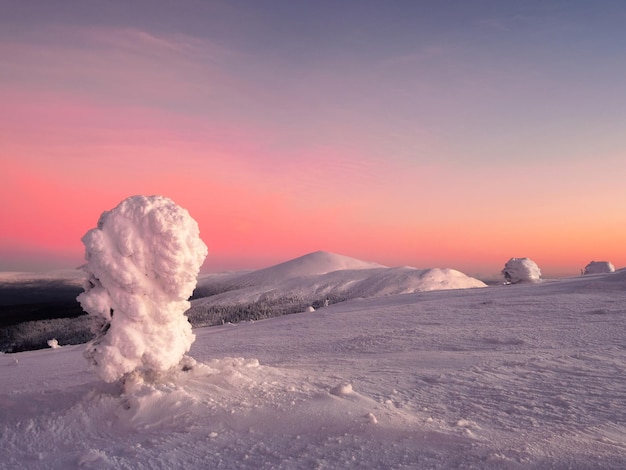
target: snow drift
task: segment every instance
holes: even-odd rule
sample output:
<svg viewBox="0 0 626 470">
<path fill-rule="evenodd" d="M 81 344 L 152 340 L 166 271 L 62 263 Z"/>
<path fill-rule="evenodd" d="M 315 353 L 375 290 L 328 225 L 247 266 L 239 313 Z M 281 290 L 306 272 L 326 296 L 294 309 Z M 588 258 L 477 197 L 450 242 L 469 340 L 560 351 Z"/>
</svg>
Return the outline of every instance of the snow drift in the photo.
<svg viewBox="0 0 626 470">
<path fill-rule="evenodd" d="M 538 281 L 541 277 L 541 273 L 539 268 L 536 263 L 528 258 L 512 258 L 506 263 L 502 273 L 506 281 L 513 284 L 521 282 L 531 282 Z"/>
<path fill-rule="evenodd" d="M 189 299 L 195 287 L 198 272 L 207 254 L 207 248 L 200 238 L 198 225 L 188 212 L 163 196 L 133 196 L 123 201 L 115 208 L 102 214 L 96 228 L 89 230 L 82 239 L 86 249 L 84 270 L 90 275 L 84 290 L 77 298 L 84 310 L 93 317 L 96 337 L 88 346 L 85 354 L 100 377 L 107 382 L 112 382 L 131 372 L 164 371 L 178 364 L 195 339 L 190 323 L 184 313 L 189 307 Z"/>
<path fill-rule="evenodd" d="M 584 269 L 584 275 L 591 274 L 598 274 L 611 273 L 615 271 L 613 264 L 607 261 L 591 261 Z"/>
</svg>

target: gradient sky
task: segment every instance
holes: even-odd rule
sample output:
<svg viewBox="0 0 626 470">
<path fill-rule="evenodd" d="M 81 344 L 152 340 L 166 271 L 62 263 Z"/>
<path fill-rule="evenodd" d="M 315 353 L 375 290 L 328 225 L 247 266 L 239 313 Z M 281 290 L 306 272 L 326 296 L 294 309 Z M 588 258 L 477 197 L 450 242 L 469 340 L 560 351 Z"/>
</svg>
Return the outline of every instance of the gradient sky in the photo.
<svg viewBox="0 0 626 470">
<path fill-rule="evenodd" d="M 506 1 L 233 0 L 33 1 L 3 0 L 0 22 L 0 271 L 78 267 L 83 261 L 82 235 L 95 225 L 101 213 L 133 194 L 162 194 L 186 208 L 197 221 L 210 252 L 203 271 L 263 267 L 321 249 L 393 266 L 452 267 L 474 276 L 498 273 L 510 257 L 531 257 L 546 275 L 575 275 L 591 260 L 610 260 L 617 268 L 626 267 L 626 1 Z"/>
</svg>

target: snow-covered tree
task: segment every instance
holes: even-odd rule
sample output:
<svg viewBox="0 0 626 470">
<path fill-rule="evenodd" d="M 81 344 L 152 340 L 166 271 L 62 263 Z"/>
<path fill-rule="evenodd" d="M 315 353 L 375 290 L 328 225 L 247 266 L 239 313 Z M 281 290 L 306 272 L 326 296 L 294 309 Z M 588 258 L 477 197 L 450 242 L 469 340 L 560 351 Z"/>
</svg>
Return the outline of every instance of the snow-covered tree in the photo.
<svg viewBox="0 0 626 470">
<path fill-rule="evenodd" d="M 584 268 L 584 274 L 594 274 L 611 273 L 615 271 L 614 265 L 607 261 L 592 261 Z"/>
<path fill-rule="evenodd" d="M 84 270 L 89 274 L 88 284 L 77 298 L 83 308 L 93 318 L 96 338 L 88 344 L 85 354 L 100 377 L 107 382 L 112 382 L 132 372 L 144 373 L 163 371 L 176 366 L 188 351 L 195 338 L 185 312 L 190 306 L 189 299 L 195 287 L 199 270 L 207 254 L 207 247 L 200 238 L 198 225 L 188 212 L 166 197 L 158 196 L 133 196 L 123 201 L 115 208 L 102 214 L 96 228 L 89 230 L 82 239 L 86 249 Z"/>
<path fill-rule="evenodd" d="M 531 282 L 538 281 L 541 277 L 541 273 L 539 268 L 536 263 L 528 258 L 511 258 L 505 265 L 502 273 L 507 283 Z"/>
</svg>

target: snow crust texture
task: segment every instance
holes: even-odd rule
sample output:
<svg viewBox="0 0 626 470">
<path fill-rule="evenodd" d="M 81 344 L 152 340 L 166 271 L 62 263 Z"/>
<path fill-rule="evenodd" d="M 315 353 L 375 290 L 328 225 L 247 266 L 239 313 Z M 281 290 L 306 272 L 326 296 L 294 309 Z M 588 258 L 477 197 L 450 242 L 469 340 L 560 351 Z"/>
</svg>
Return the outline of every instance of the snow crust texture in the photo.
<svg viewBox="0 0 626 470">
<path fill-rule="evenodd" d="M 190 348 L 195 338 L 190 324 L 184 313 L 190 306 L 189 299 L 195 287 L 199 270 L 207 254 L 207 248 L 200 238 L 198 225 L 185 209 L 164 196 L 133 196 L 123 201 L 115 208 L 102 214 L 96 228 L 89 230 L 82 239 L 86 249 L 84 269 L 89 275 L 85 291 L 78 296 L 78 300 L 85 311 L 93 317 L 96 337 L 88 346 L 85 354 L 98 375 L 107 382 L 112 382 L 131 372 L 164 371 L 178 364 Z"/>
<path fill-rule="evenodd" d="M 514 284 L 521 282 L 534 282 L 540 280 L 541 276 L 541 272 L 537 264 L 529 258 L 512 258 L 506 263 L 502 273 L 506 282 Z"/>
</svg>

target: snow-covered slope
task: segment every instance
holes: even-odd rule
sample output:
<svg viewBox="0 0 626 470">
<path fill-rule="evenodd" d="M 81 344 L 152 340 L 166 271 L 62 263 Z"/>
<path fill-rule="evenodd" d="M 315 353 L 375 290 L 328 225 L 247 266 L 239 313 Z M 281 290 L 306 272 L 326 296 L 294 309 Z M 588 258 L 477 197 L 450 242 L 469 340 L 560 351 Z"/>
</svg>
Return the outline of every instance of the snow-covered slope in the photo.
<svg viewBox="0 0 626 470">
<path fill-rule="evenodd" d="M 267 291 L 272 288 L 279 289 L 287 283 L 291 289 L 298 285 L 302 286 L 333 283 L 342 284 L 349 284 L 372 277 L 371 288 L 367 289 L 366 282 L 356 295 L 368 297 L 380 295 L 378 291 L 387 289 L 396 283 L 404 286 L 398 291 L 389 290 L 389 294 L 405 292 L 474 287 L 484 287 L 485 284 L 452 269 L 418 269 L 410 267 L 389 268 L 383 265 L 323 251 L 318 251 L 277 265 L 251 272 L 233 273 L 205 277 L 199 280 L 196 296 L 205 297 L 204 292 L 218 293 L 250 288 L 252 292 Z M 385 282 L 390 285 L 382 286 Z"/>
<path fill-rule="evenodd" d="M 123 394 L 118 386 L 101 382 L 88 370 L 81 345 L 0 356 L 0 468 L 19 469 L 113 468 L 118 469 L 309 469 L 314 468 L 395 469 L 626 469 L 626 395 L 623 388 L 626 357 L 626 271 L 535 284 L 427 292 L 342 302 L 316 312 L 195 330 L 197 337 L 190 354 L 198 362 L 187 371 L 172 371 L 153 383 L 135 383 Z"/>
<path fill-rule="evenodd" d="M 283 314 L 304 311 L 307 306 L 317 307 L 356 298 L 366 298 L 443 289 L 461 289 L 487 286 L 483 282 L 452 269 L 418 269 L 410 267 L 389 268 L 381 265 L 339 255 L 320 251 L 275 266 L 252 272 L 205 278 L 199 282 L 189 314 L 193 324 L 215 324 L 215 315 L 224 320 L 230 321 L 229 315 L 238 315 L 238 308 L 254 318 L 255 311 Z M 258 318 L 266 317 L 266 313 L 260 313 Z"/>
<path fill-rule="evenodd" d="M 294 279 L 309 278 L 337 271 L 356 271 L 366 269 L 386 268 L 378 263 L 364 261 L 338 254 L 322 251 L 317 251 L 279 264 L 258 270 L 215 274 L 202 276 L 198 281 L 195 295 L 202 297 L 208 295 L 250 287 L 261 287 L 267 291 L 267 286 L 277 286 Z"/>
<path fill-rule="evenodd" d="M 244 285 L 259 284 L 267 284 L 276 283 L 299 277 L 319 275 L 342 270 L 354 270 L 380 268 L 385 266 L 376 263 L 363 261 L 342 255 L 323 251 L 317 251 L 273 266 L 242 275 L 240 279 Z"/>
<path fill-rule="evenodd" d="M 400 267 L 376 271 L 360 283 L 351 297 L 378 297 L 388 295 L 438 290 L 486 287 L 485 283 L 453 269 L 443 268 L 418 269 L 410 267 Z"/>
</svg>

